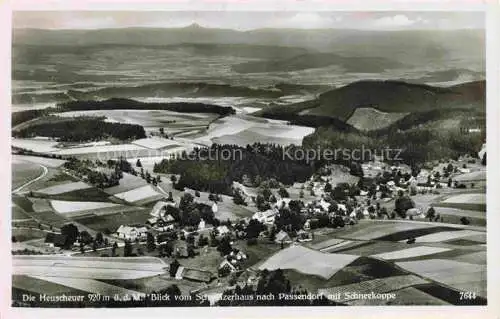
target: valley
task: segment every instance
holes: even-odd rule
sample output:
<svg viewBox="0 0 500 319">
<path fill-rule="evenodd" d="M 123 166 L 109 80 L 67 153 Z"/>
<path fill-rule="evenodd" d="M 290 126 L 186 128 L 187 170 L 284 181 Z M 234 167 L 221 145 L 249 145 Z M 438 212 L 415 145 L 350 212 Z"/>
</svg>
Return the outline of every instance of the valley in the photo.
<svg viewBox="0 0 500 319">
<path fill-rule="evenodd" d="M 238 31 L 203 28 L 197 25 L 178 29 L 131 28 L 123 30 L 66 31 L 29 29 L 14 30 L 12 72 L 12 152 L 11 213 L 14 307 L 57 307 L 59 302 L 22 299 L 23 294 L 72 295 L 100 294 L 104 299 L 68 302 L 73 307 L 201 306 L 434 305 L 487 305 L 486 260 L 486 80 L 480 45 L 457 48 L 448 38 L 452 35 L 474 44 L 484 41 L 481 31 L 455 32 L 396 31 L 390 36 L 381 31 L 289 30 Z M 352 294 L 395 294 L 393 299 L 365 299 Z M 362 43 L 370 43 L 370 53 L 358 49 Z M 156 294 L 171 296 L 170 300 L 155 300 Z M 442 41 L 438 51 L 433 51 L 436 39 Z M 304 300 L 303 295 L 317 295 L 315 300 Z M 270 294 L 274 298 L 264 300 L 257 297 Z"/>
</svg>

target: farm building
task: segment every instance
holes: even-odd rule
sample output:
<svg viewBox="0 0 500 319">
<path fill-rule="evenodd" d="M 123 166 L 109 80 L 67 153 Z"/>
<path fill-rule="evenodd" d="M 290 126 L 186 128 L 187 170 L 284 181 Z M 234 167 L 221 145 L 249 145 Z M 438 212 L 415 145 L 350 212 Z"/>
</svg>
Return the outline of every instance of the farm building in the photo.
<svg viewBox="0 0 500 319">
<path fill-rule="evenodd" d="M 65 235 L 54 233 L 47 233 L 44 243 L 50 247 L 62 247 L 66 244 L 67 236 Z"/>
<path fill-rule="evenodd" d="M 207 283 L 211 281 L 212 277 L 212 274 L 208 271 L 193 269 L 180 266 L 177 271 L 175 277 L 177 279 L 185 279 L 193 281 L 203 282 Z"/>
<path fill-rule="evenodd" d="M 143 226 L 138 227 L 134 226 L 121 225 L 117 230 L 116 233 L 119 238 L 134 240 L 137 238 L 143 238 L 145 237 L 147 232 L 147 228 Z"/>
<path fill-rule="evenodd" d="M 261 212 L 260 211 L 255 213 L 252 217 L 252 219 L 258 220 L 260 222 L 266 224 L 273 224 L 275 219 L 276 211 L 271 209 Z"/>
<path fill-rule="evenodd" d="M 227 259 L 224 259 L 221 263 L 218 268 L 218 271 L 219 275 L 223 276 L 228 274 L 231 273 L 237 272 L 239 270 L 236 264 L 237 263 L 233 263 Z"/>
<path fill-rule="evenodd" d="M 290 243 L 292 242 L 291 238 L 288 234 L 288 233 L 282 230 L 277 234 L 276 233 L 275 242 L 278 243 Z"/>
</svg>

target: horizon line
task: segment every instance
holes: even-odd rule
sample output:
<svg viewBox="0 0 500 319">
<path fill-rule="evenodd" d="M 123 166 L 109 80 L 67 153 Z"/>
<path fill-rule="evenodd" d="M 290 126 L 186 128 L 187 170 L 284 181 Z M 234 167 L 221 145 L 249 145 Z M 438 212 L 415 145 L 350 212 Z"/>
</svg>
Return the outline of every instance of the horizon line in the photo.
<svg viewBox="0 0 500 319">
<path fill-rule="evenodd" d="M 48 28 L 26 27 L 16 27 L 12 26 L 12 30 L 32 30 L 55 31 L 86 31 L 109 30 L 143 29 L 163 29 L 167 30 L 178 29 L 195 29 L 222 30 L 240 32 L 248 32 L 262 30 L 286 30 L 309 31 L 331 31 L 335 30 L 342 31 L 361 31 L 384 32 L 413 31 L 467 31 L 465 30 L 475 31 L 486 30 L 486 27 L 478 27 L 470 28 L 466 27 L 460 28 L 389 28 L 385 29 L 373 28 L 304 28 L 282 27 L 267 27 L 247 29 L 239 29 L 215 27 L 203 26 L 197 23 L 193 23 L 183 26 L 134 26 L 114 27 L 92 28 Z"/>
</svg>

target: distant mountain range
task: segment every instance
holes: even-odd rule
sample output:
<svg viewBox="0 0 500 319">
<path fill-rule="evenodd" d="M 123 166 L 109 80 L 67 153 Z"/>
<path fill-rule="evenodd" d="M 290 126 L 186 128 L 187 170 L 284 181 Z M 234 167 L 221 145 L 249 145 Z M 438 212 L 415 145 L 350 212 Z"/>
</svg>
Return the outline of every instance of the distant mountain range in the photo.
<svg viewBox="0 0 500 319">
<path fill-rule="evenodd" d="M 188 43 L 211 44 L 241 44 L 290 47 L 297 47 L 318 52 L 328 52 L 350 57 L 378 57 L 389 58 L 406 63 L 440 59 L 464 59 L 478 61 L 484 61 L 485 53 L 485 30 L 433 30 L 377 31 L 326 29 L 309 30 L 299 29 L 260 29 L 248 31 L 240 31 L 225 29 L 211 29 L 194 25 L 186 28 L 138 28 L 79 30 L 13 29 L 13 45 L 76 46 L 102 45 L 111 44 L 148 46 L 153 45 L 157 46 L 178 45 Z M 206 48 L 198 45 L 191 48 L 199 52 L 206 52 Z M 259 57 L 254 50 L 251 56 Z M 239 52 L 244 52 L 245 48 L 238 48 Z M 280 58 L 286 58 L 291 56 L 284 55 Z M 215 54 L 221 53 L 216 50 Z"/>
</svg>

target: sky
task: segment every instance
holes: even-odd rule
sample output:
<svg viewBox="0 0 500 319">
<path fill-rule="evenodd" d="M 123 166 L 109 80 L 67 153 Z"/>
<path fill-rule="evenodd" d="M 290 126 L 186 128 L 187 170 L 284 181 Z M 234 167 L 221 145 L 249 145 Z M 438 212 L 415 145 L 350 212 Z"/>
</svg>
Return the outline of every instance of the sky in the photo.
<svg viewBox="0 0 500 319">
<path fill-rule="evenodd" d="M 251 11 L 107 11 L 13 11 L 13 28 L 67 29 L 91 29 L 137 27 L 173 28 L 184 27 L 195 23 L 203 27 L 242 30 L 249 30 L 263 28 L 286 28 L 319 29 L 327 28 L 342 29 L 393 30 L 424 29 L 484 29 L 484 14 L 480 12 L 469 12 L 459 11 L 455 12 L 427 11 L 415 12 L 373 11 L 369 12 L 355 11 L 348 12 L 336 11 L 325 12 L 303 11 L 298 12 L 274 11 L 263 12 Z"/>
</svg>

